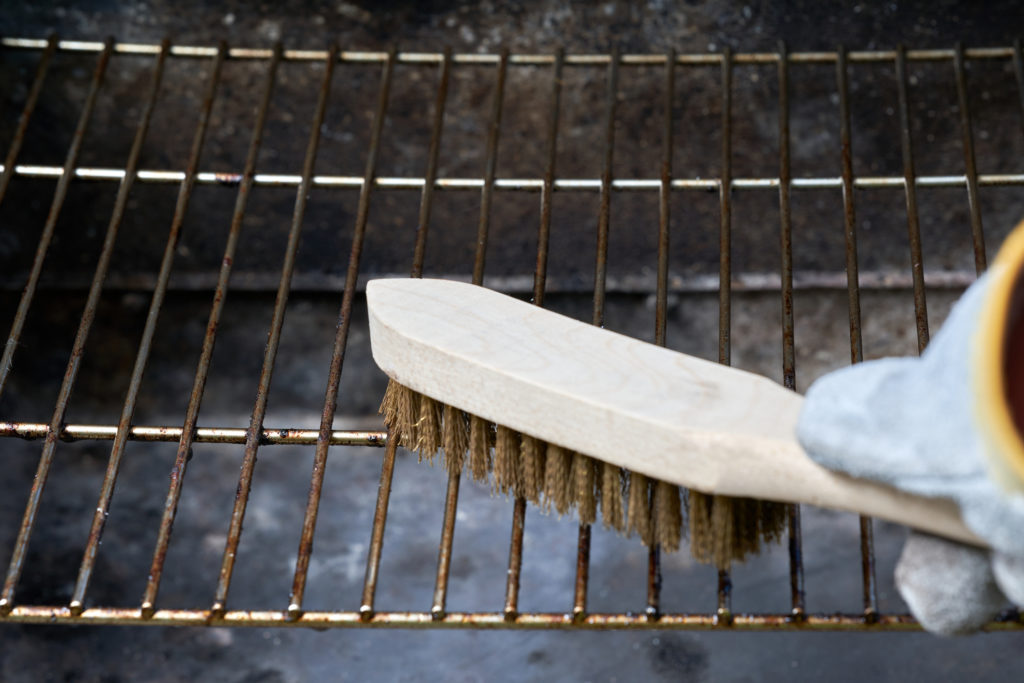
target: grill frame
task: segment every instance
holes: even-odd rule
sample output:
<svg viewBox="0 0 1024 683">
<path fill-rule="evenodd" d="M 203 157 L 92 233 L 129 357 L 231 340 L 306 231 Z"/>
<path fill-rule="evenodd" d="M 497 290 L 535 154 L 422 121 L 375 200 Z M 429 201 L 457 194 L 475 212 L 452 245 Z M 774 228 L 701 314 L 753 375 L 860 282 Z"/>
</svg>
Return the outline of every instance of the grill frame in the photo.
<svg viewBox="0 0 1024 683">
<path fill-rule="evenodd" d="M 664 614 L 660 608 L 661 562 L 657 547 L 649 552 L 646 606 L 637 614 L 597 614 L 587 611 L 590 528 L 580 525 L 572 613 L 520 613 L 518 605 L 526 501 L 514 501 L 504 608 L 496 612 L 450 613 L 445 607 L 460 476 L 449 476 L 434 598 L 429 611 L 378 611 L 373 607 L 397 447 L 381 431 L 333 430 L 334 415 L 371 198 L 379 191 L 419 189 L 421 198 L 411 276 L 421 276 L 434 191 L 481 192 L 476 256 L 471 280 L 482 285 L 492 197 L 497 190 L 540 194 L 537 261 L 531 289 L 535 303 L 542 304 L 547 285 L 552 196 L 556 192 L 599 192 L 593 323 L 602 325 L 611 198 L 615 192 L 659 192 L 659 255 L 655 287 L 655 342 L 664 344 L 669 281 L 668 249 L 673 191 L 717 192 L 720 204 L 720 224 L 719 303 L 719 361 L 729 363 L 731 292 L 736 288 L 730 259 L 733 191 L 778 191 L 780 217 L 783 384 L 796 388 L 792 307 L 794 285 L 790 201 L 793 189 L 840 189 L 843 197 L 851 362 L 863 361 L 859 295 L 863 286 L 857 264 L 855 192 L 885 188 L 903 189 L 912 269 L 905 282 L 913 287 L 918 349 L 925 348 L 929 335 L 916 189 L 938 187 L 965 188 L 969 206 L 976 273 L 985 269 L 986 257 L 978 188 L 1024 185 L 1024 174 L 981 174 L 977 172 L 964 63 L 970 60 L 1009 60 L 1013 65 L 1024 113 L 1024 68 L 1020 41 L 1011 47 L 928 50 L 789 52 L 784 44 L 772 53 L 668 54 L 547 55 L 477 54 L 343 51 L 334 46 L 325 51 L 213 47 L 49 39 L 3 38 L 4 48 L 40 51 L 40 63 L 0 177 L 0 202 L 13 177 L 57 179 L 54 200 L 0 368 L 0 393 L 4 386 L 67 189 L 74 180 L 121 183 L 108 234 L 112 245 L 133 182 L 179 183 L 177 206 L 120 426 L 64 424 L 64 414 L 100 292 L 106 283 L 106 264 L 98 266 L 60 397 L 50 423 L 0 423 L 0 436 L 44 439 L 43 454 L 0 599 L 0 621 L 63 623 L 345 627 L 606 628 L 896 630 L 919 628 L 910 616 L 878 613 L 871 520 L 861 519 L 863 612 L 837 616 L 806 614 L 799 509 L 795 505 L 789 545 L 791 610 L 787 614 L 732 614 L 730 574 L 719 572 L 717 611 L 707 614 Z M 306 202 L 314 186 L 360 191 L 320 430 L 264 430 L 263 420 Z M 249 428 L 198 428 L 196 422 L 223 299 L 228 290 L 233 248 L 249 194 L 257 186 L 296 186 L 297 198 L 254 415 Z M 237 188 L 238 198 L 194 386 L 184 427 L 131 425 L 134 404 L 173 265 L 174 249 L 193 188 L 204 183 Z M 213 60 L 188 165 L 183 171 L 138 169 L 138 148 L 148 129 L 146 113 L 125 169 L 78 166 L 79 150 L 108 61 L 113 54 L 149 55 L 156 60 L 148 107 L 151 112 L 165 59 Z M 281 611 L 229 610 L 227 598 L 258 447 L 279 444 L 317 445 L 314 469 L 289 605 Z M 58 440 L 112 439 L 114 446 L 73 598 L 67 606 L 20 605 L 15 594 L 42 489 Z M 88 582 L 124 447 L 128 440 L 178 441 L 178 455 L 146 595 L 138 609 L 85 607 Z M 204 442 L 245 444 L 245 458 L 216 594 L 209 609 L 161 610 L 156 604 L 160 576 L 191 444 Z M 331 444 L 385 447 L 361 604 L 358 611 L 305 611 L 302 602 L 327 453 Z M 363 177 L 313 174 L 333 67 L 346 62 L 380 66 L 379 94 Z M 790 67 L 799 64 L 835 64 L 840 107 L 842 174 L 838 177 L 792 177 L 790 165 Z M 855 176 L 850 156 L 849 63 L 892 62 L 898 90 L 902 176 Z M 950 62 L 957 89 L 964 156 L 964 175 L 918 175 L 915 169 L 906 66 L 908 61 Z M 326 66 L 302 175 L 256 174 L 256 160 L 277 65 L 284 61 L 323 62 Z M 17 165 L 17 157 L 53 55 L 58 51 L 98 55 L 89 95 L 63 167 Z M 614 178 L 612 160 L 620 69 L 632 66 L 665 68 L 664 148 L 659 178 Z M 376 168 L 395 64 L 434 66 L 439 71 L 427 164 L 423 177 L 379 177 Z M 718 67 L 721 80 L 722 173 L 720 178 L 673 178 L 672 169 L 673 92 L 678 68 Z M 200 157 L 223 63 L 228 60 L 262 60 L 268 64 L 267 81 L 244 171 L 226 174 L 200 171 Z M 497 151 L 507 71 L 517 66 L 551 67 L 551 104 L 547 114 L 545 172 L 537 178 L 497 178 Z M 732 79 L 735 66 L 775 64 L 778 71 L 779 175 L 738 179 L 732 175 Z M 450 74 L 453 67 L 494 67 L 495 79 L 484 174 L 477 178 L 438 178 L 438 157 Z M 575 66 L 607 69 L 602 170 L 599 178 L 557 178 L 556 163 L 563 69 Z M 1019 615 L 1009 612 L 988 628 L 1020 628 Z M 968 284 L 970 276 L 962 275 L 952 285 Z"/>
</svg>

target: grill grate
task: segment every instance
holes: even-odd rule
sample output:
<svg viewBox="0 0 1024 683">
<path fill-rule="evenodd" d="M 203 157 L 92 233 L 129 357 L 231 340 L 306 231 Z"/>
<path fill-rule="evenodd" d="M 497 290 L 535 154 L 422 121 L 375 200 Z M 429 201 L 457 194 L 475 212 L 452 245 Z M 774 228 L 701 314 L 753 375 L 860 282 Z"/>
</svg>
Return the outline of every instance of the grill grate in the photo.
<svg viewBox="0 0 1024 683">
<path fill-rule="evenodd" d="M 0 394 L 21 349 L 21 334 L 36 295 L 61 211 L 73 182 L 118 183 L 118 191 L 53 414 L 46 422 L 0 422 L 0 436 L 43 440 L 42 452 L 0 597 L 0 621 L 125 624 L 587 628 L 905 629 L 918 627 L 908 615 L 881 613 L 877 592 L 871 519 L 860 519 L 862 611 L 848 614 L 809 614 L 806 606 L 799 507 L 794 507 L 789 536 L 789 612 L 733 614 L 729 572 L 718 573 L 716 610 L 708 613 L 672 613 L 661 609 L 662 560 L 656 547 L 648 556 L 646 602 L 634 613 L 592 613 L 588 608 L 591 528 L 579 526 L 571 611 L 523 612 L 519 605 L 526 503 L 514 501 L 503 607 L 495 612 L 450 612 L 447 604 L 460 485 L 459 474 L 448 475 L 432 603 L 423 611 L 385 611 L 374 608 L 398 447 L 381 431 L 335 430 L 339 388 L 357 293 L 367 275 L 360 267 L 372 200 L 379 192 L 419 191 L 411 276 L 425 274 L 428 233 L 444 229 L 433 217 L 435 191 L 480 193 L 472 271 L 447 274 L 506 289 L 528 291 L 539 305 L 550 288 L 573 289 L 572 277 L 548 270 L 555 193 L 598 193 L 599 199 L 593 281 L 593 324 L 604 325 L 607 287 L 653 294 L 655 343 L 665 344 L 669 299 L 674 290 L 718 292 L 718 361 L 731 363 L 733 290 L 778 291 L 781 309 L 782 383 L 796 389 L 793 291 L 801 287 L 847 290 L 851 363 L 863 360 L 861 289 L 912 287 L 918 350 L 929 342 L 926 284 L 950 287 L 966 286 L 987 264 L 980 194 L 983 188 L 1024 186 L 1024 172 L 980 173 L 977 166 L 967 64 L 997 64 L 1013 72 L 1024 113 L 1024 70 L 1021 46 L 968 49 L 800 52 L 694 54 L 512 55 L 399 52 L 320 51 L 183 46 L 51 39 L 4 38 L 6 51 L 38 54 L 38 63 L 0 175 L 0 203 L 15 179 L 57 181 L 43 226 L 0 365 Z M 289 295 L 295 289 L 300 239 L 311 193 L 315 190 L 359 190 L 348 262 L 343 278 L 320 275 L 299 282 L 300 286 L 343 291 L 319 429 L 267 429 L 264 424 Z M 296 188 L 280 276 L 232 286 L 277 291 L 249 428 L 199 427 L 199 413 L 249 197 L 264 187 Z M 231 610 L 228 600 L 259 448 L 274 445 L 315 446 L 313 470 L 286 609 Z M 380 446 L 384 453 L 360 606 L 355 611 L 315 611 L 303 605 L 330 446 Z M 60 441 L 113 441 L 106 470 L 70 601 L 62 605 L 26 605 L 16 599 L 45 484 Z M 178 444 L 143 600 L 132 608 L 87 605 L 88 589 L 125 449 L 129 441 L 161 441 Z M 193 444 L 244 444 L 244 456 L 212 604 L 190 609 L 161 609 L 158 593 Z M 103 289 L 142 286 L 153 293 L 118 424 L 67 424 L 68 406 Z M 165 296 L 172 287 L 215 290 L 183 426 L 138 426 L 133 420 Z M 112 59 L 152 59 L 148 88 L 127 163 L 121 168 L 81 165 L 82 144 Z M 951 64 L 961 136 L 962 168 L 935 175 L 917 173 L 908 63 Z M 887 68 L 895 85 L 902 174 L 856 174 L 854 168 L 849 70 L 853 64 Z M 18 163 L 21 147 L 57 54 L 95 60 L 91 81 L 63 166 Z M 341 63 L 379 71 L 363 176 L 316 173 L 331 91 L 340 87 L 334 70 Z M 793 176 L 790 95 L 808 65 L 832 67 L 838 114 L 840 175 Z M 324 67 L 300 175 L 257 172 L 271 103 L 286 62 Z M 380 175 L 379 164 L 389 106 L 405 82 L 395 79 L 396 65 L 437 69 L 425 171 L 421 177 Z M 241 172 L 201 171 L 203 150 L 226 62 L 254 62 L 263 68 L 253 129 Z M 174 61 L 205 72 L 198 122 L 184 169 L 143 168 L 141 163 L 166 66 Z M 742 143 L 734 119 L 734 74 L 738 68 L 775 66 L 778 175 L 737 176 L 734 151 Z M 481 176 L 449 177 L 441 174 L 442 138 L 453 72 L 470 68 L 492 80 Z M 135 183 L 179 186 L 170 230 L 156 275 L 111 272 L 117 238 Z M 676 158 L 679 79 L 695 70 L 715 73 L 721 144 L 718 177 L 679 177 Z M 557 168 L 567 69 L 600 70 L 604 89 L 595 177 L 559 178 Z M 181 231 L 194 191 L 202 185 L 236 189 L 236 201 L 217 276 L 199 273 L 171 282 Z M 661 140 L 660 169 L 650 177 L 617 177 L 613 152 L 620 129 L 621 72 L 634 69 L 661 69 L 660 92 L 649 95 L 651 136 Z M 548 104 L 530 141 L 542 150 L 543 174 L 538 177 L 498 177 L 498 152 L 511 69 L 533 69 Z M 966 193 L 974 270 L 925 273 L 918 191 L 952 187 Z M 859 271 L 857 193 L 889 189 L 903 192 L 911 272 Z M 830 201 L 842 201 L 845 272 L 796 272 L 794 265 L 792 192 L 831 191 Z M 533 275 L 485 277 L 495 193 L 539 193 L 540 207 Z M 609 274 L 613 194 L 657 192 L 657 265 L 652 275 Z M 741 272 L 733 267 L 733 192 L 778 193 L 780 262 L 777 275 Z M 673 198 L 713 192 L 718 199 L 715 269 L 680 278 L 670 272 Z M 1015 612 L 993 624 L 994 629 L 1020 626 Z"/>
</svg>

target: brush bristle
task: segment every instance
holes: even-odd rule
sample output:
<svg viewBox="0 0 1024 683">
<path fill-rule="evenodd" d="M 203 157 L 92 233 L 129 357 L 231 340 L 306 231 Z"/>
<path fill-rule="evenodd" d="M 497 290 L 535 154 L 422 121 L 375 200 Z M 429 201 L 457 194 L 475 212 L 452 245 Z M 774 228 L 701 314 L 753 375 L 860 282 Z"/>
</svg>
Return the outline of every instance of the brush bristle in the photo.
<svg viewBox="0 0 1024 683">
<path fill-rule="evenodd" d="M 432 461 L 440 449 L 447 469 L 456 474 L 466 467 L 476 481 L 491 481 L 495 491 L 524 498 L 562 515 L 575 508 L 582 524 L 595 524 L 599 508 L 604 525 L 627 535 L 637 535 L 647 546 L 656 544 L 669 553 L 678 549 L 683 535 L 684 518 L 688 518 L 691 554 L 698 560 L 726 570 L 730 564 L 760 551 L 762 544 L 778 542 L 785 537 L 789 523 L 791 506 L 786 504 L 684 491 L 675 485 L 615 466 L 493 423 L 417 393 L 391 379 L 379 409 L 392 436 L 404 448 L 418 452 L 421 460 Z"/>
<path fill-rule="evenodd" d="M 673 552 L 679 548 L 682 531 L 682 512 L 679 487 L 668 482 L 659 480 L 654 483 L 652 505 L 653 509 L 654 537 L 657 543 L 666 551 Z"/>
<path fill-rule="evenodd" d="M 555 444 L 548 444 L 546 451 L 545 475 L 544 484 L 545 506 L 548 510 L 553 507 L 560 516 L 568 512 L 571 498 L 569 488 L 571 477 L 571 452 Z"/>
<path fill-rule="evenodd" d="M 419 400 L 419 418 L 417 424 L 417 436 L 416 449 L 419 454 L 420 461 L 426 460 L 432 463 L 435 455 L 441 445 L 441 427 L 442 417 L 440 404 L 432 398 L 420 395 Z"/>
<path fill-rule="evenodd" d="M 469 464 L 472 477 L 477 481 L 486 482 L 491 468 L 490 447 L 490 436 L 491 426 L 483 419 L 475 415 L 470 417 Z"/>
<path fill-rule="evenodd" d="M 727 569 L 732 561 L 741 561 L 760 552 L 764 544 L 775 543 L 783 539 L 789 524 L 790 505 L 753 499 L 722 496 L 713 496 L 691 491 L 689 497 L 690 541 L 692 554 L 700 561 L 714 564 L 720 569 Z"/>
<path fill-rule="evenodd" d="M 445 404 L 443 409 L 442 444 L 442 451 L 448 471 L 455 473 L 461 472 L 465 462 L 465 455 L 469 445 L 469 428 L 468 419 L 464 413 L 452 406 Z"/>
<path fill-rule="evenodd" d="M 573 484 L 573 501 L 576 505 L 580 522 L 589 525 L 596 521 L 597 503 L 597 482 L 595 474 L 594 460 L 577 452 L 573 454 L 572 468 Z"/>
<path fill-rule="evenodd" d="M 691 553 L 698 561 L 708 563 L 713 555 L 713 548 L 714 538 L 711 529 L 711 509 L 713 497 L 697 491 L 689 491 L 688 503 L 689 534 Z"/>
<path fill-rule="evenodd" d="M 625 526 L 623 512 L 623 476 L 621 468 L 610 463 L 601 462 L 601 496 L 600 501 L 604 526 L 608 528 L 612 528 L 621 533 L 625 531 Z"/>
<path fill-rule="evenodd" d="M 502 425 L 498 425 L 496 431 L 496 438 L 493 467 L 493 480 L 495 490 L 501 493 L 517 492 L 520 488 L 517 475 L 518 467 L 517 463 L 520 453 L 520 437 L 518 433 Z"/>
<path fill-rule="evenodd" d="M 420 395 L 408 388 L 390 379 L 379 412 L 384 415 L 385 422 L 393 434 L 397 436 L 399 445 L 410 450 L 416 450 L 419 439 L 418 435 L 419 411 L 418 406 Z"/>
<path fill-rule="evenodd" d="M 521 495 L 535 504 L 539 504 L 544 487 L 545 452 L 547 445 L 543 442 L 531 436 L 523 435 L 521 442 L 521 482 L 522 486 Z"/>
<path fill-rule="evenodd" d="M 637 472 L 630 472 L 627 511 L 627 530 L 629 534 L 636 533 L 645 545 L 652 545 L 653 537 L 650 510 L 650 504 L 648 492 L 649 486 L 649 481 L 647 477 Z"/>
</svg>

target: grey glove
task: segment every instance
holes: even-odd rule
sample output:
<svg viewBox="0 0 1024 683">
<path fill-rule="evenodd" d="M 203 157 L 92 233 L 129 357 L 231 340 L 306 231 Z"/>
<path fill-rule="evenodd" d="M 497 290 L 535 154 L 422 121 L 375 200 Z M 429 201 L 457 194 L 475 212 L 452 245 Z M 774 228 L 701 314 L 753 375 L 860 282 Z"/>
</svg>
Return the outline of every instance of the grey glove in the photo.
<svg viewBox="0 0 1024 683">
<path fill-rule="evenodd" d="M 896 571 L 897 586 L 916 617 L 930 631 L 947 634 L 973 631 L 997 614 L 1008 598 L 1024 606 L 1024 494 L 1007 492 L 989 477 L 981 434 L 974 418 L 969 366 L 971 341 L 992 275 L 987 273 L 968 289 L 920 358 L 896 358 L 862 363 L 830 373 L 814 383 L 808 391 L 798 425 L 798 439 L 811 458 L 823 466 L 923 496 L 954 499 L 967 526 L 994 549 L 990 552 L 920 534 L 911 534 Z"/>
<path fill-rule="evenodd" d="M 1019 606 L 1024 605 L 1024 560 L 966 545 L 920 532 L 912 532 L 905 544 L 895 571 L 896 586 L 912 613 L 926 630 L 941 635 L 960 635 L 974 632 L 993 619 L 1010 601 Z"/>
</svg>

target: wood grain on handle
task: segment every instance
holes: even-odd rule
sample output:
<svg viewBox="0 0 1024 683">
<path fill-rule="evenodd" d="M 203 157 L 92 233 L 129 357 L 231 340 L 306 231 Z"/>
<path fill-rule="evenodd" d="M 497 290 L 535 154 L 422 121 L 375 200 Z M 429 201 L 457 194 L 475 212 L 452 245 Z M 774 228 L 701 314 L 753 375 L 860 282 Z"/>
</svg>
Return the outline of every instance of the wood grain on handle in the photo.
<svg viewBox="0 0 1024 683">
<path fill-rule="evenodd" d="M 387 279 L 368 282 L 367 295 L 373 359 L 388 376 L 416 391 L 508 427 L 652 477 L 708 493 L 805 503 L 875 516 L 976 545 L 985 545 L 964 526 L 954 502 L 920 497 L 823 469 L 807 457 L 793 436 L 803 397 L 761 376 L 697 358 L 573 320 L 482 287 L 452 281 L 424 279 Z"/>
</svg>

